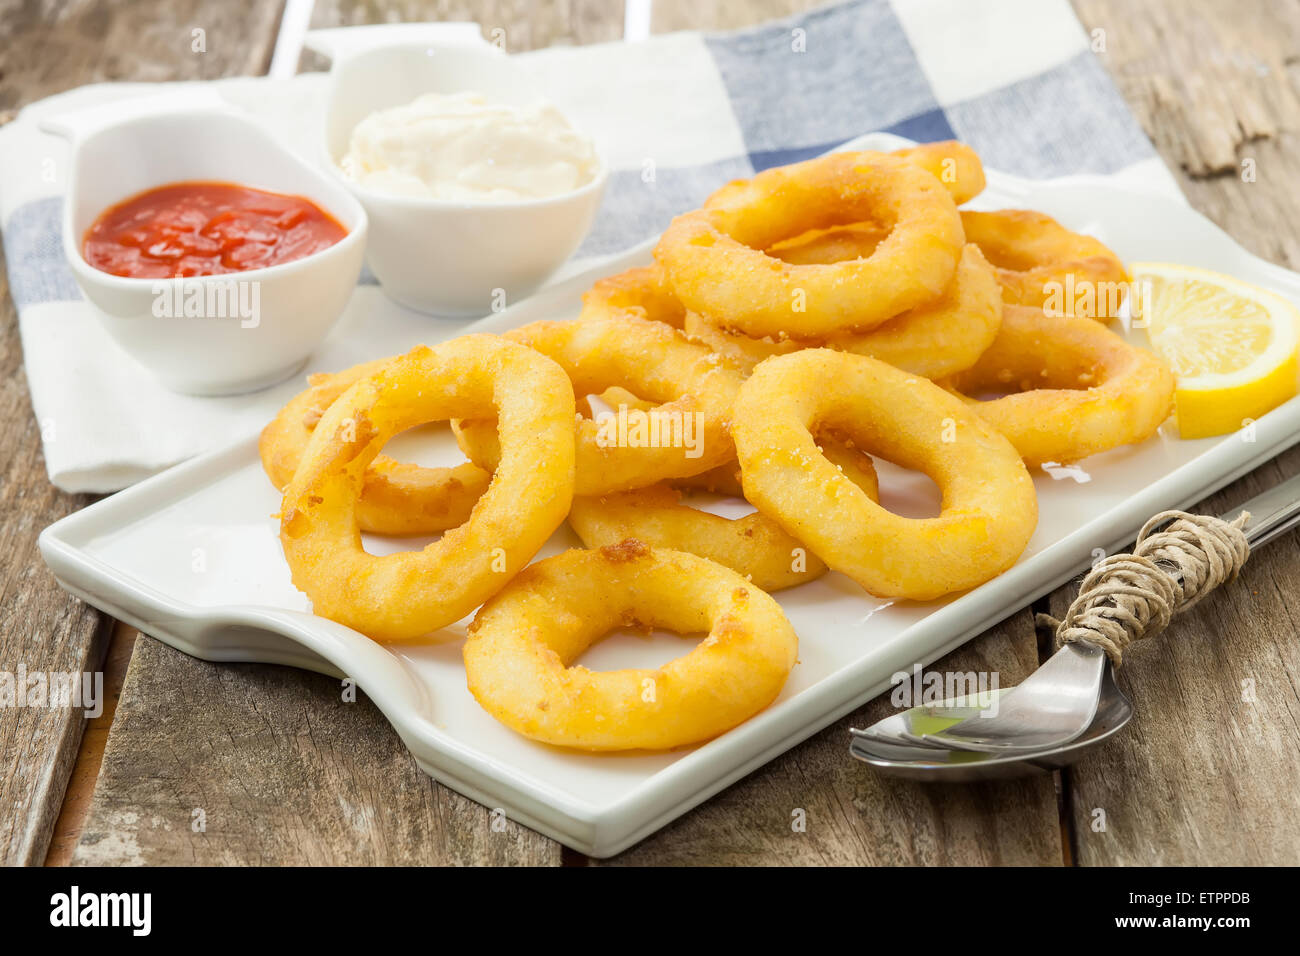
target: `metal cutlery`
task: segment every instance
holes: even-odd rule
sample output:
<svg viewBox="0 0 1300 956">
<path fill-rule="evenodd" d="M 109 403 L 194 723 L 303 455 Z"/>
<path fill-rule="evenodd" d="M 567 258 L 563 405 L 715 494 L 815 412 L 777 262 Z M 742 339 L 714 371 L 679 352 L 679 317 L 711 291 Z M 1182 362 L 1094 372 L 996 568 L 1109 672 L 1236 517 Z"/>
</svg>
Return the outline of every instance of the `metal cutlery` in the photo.
<svg viewBox="0 0 1300 956">
<path fill-rule="evenodd" d="M 936 705 L 916 707 L 881 720 L 867 729 L 852 729 L 851 753 L 885 773 L 917 779 L 976 780 L 1054 770 L 1073 761 L 1120 729 L 1133 715 L 1132 705 L 1115 683 L 1113 658 L 1119 654 L 1114 648 L 1078 639 L 1066 644 L 1024 682 L 983 701 L 961 698 Z M 1293 477 L 1224 515 L 1223 522 L 1246 513 L 1249 517 L 1242 531 L 1251 551 L 1300 524 L 1300 476 Z M 1169 561 L 1153 561 L 1181 588 L 1186 582 Z M 1092 602 L 1104 615 L 1110 606 L 1105 599 Z M 1132 559 L 1129 554 L 1109 560 Z"/>
</svg>

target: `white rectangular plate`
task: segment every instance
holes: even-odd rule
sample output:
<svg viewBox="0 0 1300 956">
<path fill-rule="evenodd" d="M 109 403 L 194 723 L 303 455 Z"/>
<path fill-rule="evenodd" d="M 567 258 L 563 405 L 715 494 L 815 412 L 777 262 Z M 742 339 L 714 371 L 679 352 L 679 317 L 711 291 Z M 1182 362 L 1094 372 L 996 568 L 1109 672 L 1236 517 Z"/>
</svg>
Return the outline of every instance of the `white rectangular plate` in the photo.
<svg viewBox="0 0 1300 956">
<path fill-rule="evenodd" d="M 41 552 L 65 589 L 183 651 L 205 659 L 277 662 L 352 677 L 380 707 L 426 772 L 451 787 L 582 852 L 601 857 L 617 853 L 887 688 L 892 674 L 932 661 L 1070 578 L 1100 549 L 1110 551 L 1130 541 L 1143 520 L 1162 509 L 1189 505 L 1277 454 L 1300 437 L 1300 401 L 1292 400 L 1240 434 L 1182 442 L 1170 422 L 1149 442 L 1089 458 L 1074 472 L 1037 476 L 1040 525 L 1021 561 L 1004 575 L 965 595 L 928 604 L 878 602 L 838 574 L 776 595 L 800 636 L 799 662 L 778 700 L 755 718 L 705 745 L 664 754 L 586 755 L 533 743 L 491 719 L 467 692 L 460 650 L 465 621 L 448 630 L 442 644 L 391 649 L 311 613 L 306 598 L 292 586 L 277 538 L 278 496 L 262 473 L 254 439 L 185 463 L 56 523 L 41 535 Z M 1221 270 L 1300 302 L 1300 277 L 1248 254 L 1209 221 L 1179 202 L 1124 191 L 1102 178 L 1032 182 L 990 172 L 988 189 L 973 206 L 1036 208 L 1105 241 L 1127 260 L 1177 261 Z M 496 333 L 534 320 L 577 316 L 581 295 L 597 277 L 650 261 L 648 244 L 469 328 Z M 620 637 L 597 644 L 582 660 L 589 667 L 653 666 L 682 653 L 680 639 L 658 634 L 649 638 Z M 929 480 L 883 466 L 884 502 L 907 514 L 936 506 Z M 454 444 L 440 434 L 407 434 L 393 443 L 392 453 L 428 464 L 455 460 Z M 858 148 L 895 148 L 898 140 L 874 135 L 853 144 Z M 577 543 L 564 528 L 541 556 Z M 424 543 L 372 540 L 369 546 L 378 552 Z"/>
</svg>

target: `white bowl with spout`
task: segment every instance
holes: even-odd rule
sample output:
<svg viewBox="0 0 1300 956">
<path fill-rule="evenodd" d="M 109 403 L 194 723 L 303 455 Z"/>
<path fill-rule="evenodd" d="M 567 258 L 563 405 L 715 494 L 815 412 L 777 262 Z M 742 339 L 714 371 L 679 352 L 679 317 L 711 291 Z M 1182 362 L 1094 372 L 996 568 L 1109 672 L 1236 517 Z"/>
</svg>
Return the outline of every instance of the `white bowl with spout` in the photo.
<svg viewBox="0 0 1300 956">
<path fill-rule="evenodd" d="M 299 159 L 260 125 L 227 103 L 217 92 L 196 87 L 157 96 L 126 100 L 51 117 L 41 122 L 41 128 L 69 139 L 72 149 L 70 184 L 63 211 L 63 247 L 77 282 L 117 343 L 173 391 L 199 395 L 235 394 L 267 387 L 299 371 L 336 323 L 354 290 L 362 266 L 367 233 L 366 210 L 335 179 Z M 186 181 L 218 181 L 307 198 L 334 217 L 347 231 L 339 242 L 304 258 L 272 266 L 223 275 L 162 279 L 124 277 L 104 272 L 88 264 L 81 249 L 85 233 L 101 213 L 129 198 L 159 186 Z M 185 302 L 201 303 L 201 314 L 186 314 Z"/>
</svg>

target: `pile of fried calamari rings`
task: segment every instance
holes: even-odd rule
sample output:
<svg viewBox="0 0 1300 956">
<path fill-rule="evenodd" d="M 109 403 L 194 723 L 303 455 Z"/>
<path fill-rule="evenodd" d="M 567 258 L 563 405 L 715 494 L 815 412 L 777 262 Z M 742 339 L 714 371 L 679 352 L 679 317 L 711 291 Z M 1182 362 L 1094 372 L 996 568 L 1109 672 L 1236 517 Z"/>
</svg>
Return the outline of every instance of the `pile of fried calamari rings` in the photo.
<svg viewBox="0 0 1300 956">
<path fill-rule="evenodd" d="M 1122 303 L 1128 272 L 1109 248 L 1034 211 L 958 209 L 986 185 L 979 156 L 959 143 L 935 143 L 893 153 L 846 152 L 771 170 L 726 185 L 669 226 L 655 250 L 655 262 L 595 282 L 577 319 L 533 322 L 500 335 L 475 334 L 318 377 L 266 427 L 259 447 L 267 474 L 282 493 L 281 540 L 294 581 L 321 614 L 383 642 L 421 640 L 477 610 L 463 649 L 469 689 L 486 711 L 522 735 L 554 745 L 596 751 L 674 748 L 710 739 L 751 717 L 778 697 L 796 660 L 796 635 L 769 591 L 794 588 L 834 569 L 880 598 L 926 601 L 979 586 L 1016 563 L 1036 529 L 1037 501 L 1030 468 L 1067 463 L 1151 436 L 1171 411 L 1173 378 L 1159 360 L 1105 327 Z M 621 626 L 708 635 L 692 651 L 656 669 L 592 672 L 576 662 L 592 643 Z M 943 503 L 934 517 L 905 517 L 882 507 L 875 458 L 925 474 L 939 486 Z M 400 462 L 380 452 L 394 434 L 430 422 L 448 422 L 467 461 L 443 468 Z M 442 536 L 419 550 L 372 555 L 361 534 Z M 531 563 L 565 519 L 585 546 Z M 702 494 L 744 499 L 754 511 L 726 518 Z"/>
</svg>

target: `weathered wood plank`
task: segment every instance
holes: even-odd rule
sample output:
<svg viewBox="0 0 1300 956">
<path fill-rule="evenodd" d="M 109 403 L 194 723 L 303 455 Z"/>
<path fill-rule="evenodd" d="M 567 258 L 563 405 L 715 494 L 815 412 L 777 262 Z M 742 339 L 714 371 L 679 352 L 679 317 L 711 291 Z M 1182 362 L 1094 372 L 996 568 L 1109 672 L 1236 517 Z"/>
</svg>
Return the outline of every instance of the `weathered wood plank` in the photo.
<svg viewBox="0 0 1300 956">
<path fill-rule="evenodd" d="M 0 110 L 10 110 L 54 93 L 93 82 L 110 81 L 152 82 L 263 74 L 268 66 L 284 0 L 251 0 L 242 4 L 215 0 L 100 0 L 96 3 L 61 0 L 37 4 L 18 0 L 0 0 Z M 195 30 L 202 30 L 203 50 L 195 50 Z"/>
<path fill-rule="evenodd" d="M 826 4 L 824 0 L 715 0 L 705 3 L 694 0 L 653 0 L 651 26 L 653 34 L 685 30 L 724 30 L 737 28 L 787 16 Z"/>
<path fill-rule="evenodd" d="M 279 0 L 235 7 L 212 0 L 136 3 L 28 3 L 0 0 L 0 114 L 4 115 L 37 98 L 86 83 L 107 79 L 168 79 L 261 71 L 268 56 L 280 5 Z M 0 632 L 0 670 L 79 672 L 99 669 L 107 643 L 106 624 L 99 614 L 62 592 L 46 569 L 36 549 L 36 537 L 46 525 L 85 505 L 89 498 L 59 493 L 48 483 L 24 373 L 15 311 L 5 278 L 0 280 L 0 431 L 6 452 L 0 483 L 0 610 L 7 625 Z M 0 769 L 0 863 L 40 863 L 44 858 L 85 723 L 80 709 L 0 708 L 0 751 L 6 758 Z M 208 53 L 199 56 L 190 52 L 190 32 L 195 26 L 207 29 Z"/>
<path fill-rule="evenodd" d="M 1294 188 L 1300 174 L 1300 108 L 1294 99 L 1300 76 L 1300 6 L 1253 0 L 1226 4 L 1203 1 L 1194 4 L 1165 0 L 1135 7 L 1120 0 L 1075 0 L 1076 11 L 1088 30 L 1106 29 L 1106 52 L 1099 57 L 1179 181 L 1191 205 L 1218 223 L 1251 252 L 1294 269 L 1300 262 L 1300 192 Z M 1213 91 L 1214 108 L 1202 108 L 1199 90 Z"/>
<path fill-rule="evenodd" d="M 1294 863 L 1300 856 L 1300 799 L 1291 783 L 1300 777 L 1299 656 L 1291 597 L 1300 587 L 1300 546 L 1293 535 L 1255 554 L 1238 581 L 1179 619 L 1158 644 L 1133 650 L 1119 676 L 1139 712 L 1120 738 L 1072 770 L 1067 779 L 1077 858 L 1082 865 Z M 1075 0 L 1076 9 L 1088 29 L 1106 29 L 1104 62 L 1193 203 L 1253 252 L 1293 268 L 1300 264 L 1300 200 L 1295 189 L 1300 173 L 1295 147 L 1300 110 L 1295 91 L 1300 9 L 1291 4 L 1255 2 L 1186 4 L 1166 0 L 1136 6 L 1116 0 Z M 1199 506 L 1216 514 L 1300 470 L 1300 451 L 1291 451 Z M 1065 588 L 1052 597 L 1053 612 L 1060 615 L 1075 592 Z M 1094 830 L 1097 809 L 1105 813 L 1105 830 Z"/>
<path fill-rule="evenodd" d="M 1058 805 L 1052 776 L 977 785 L 927 785 L 885 778 L 848 755 L 849 727 L 866 726 L 896 711 L 885 694 L 764 767 L 606 864 L 621 865 L 1060 865 L 1063 860 Z M 1018 683 L 1039 664 L 1031 614 L 1022 611 L 929 668 L 939 672 L 997 673 L 1001 686 Z"/>
<path fill-rule="evenodd" d="M 618 0 L 456 0 L 425 2 L 413 0 L 318 0 L 313 11 L 312 28 L 393 22 L 476 21 L 482 26 L 485 37 L 501 44 L 507 51 L 518 52 L 556 45 L 573 45 L 618 40 L 623 34 L 623 3 Z"/>
<path fill-rule="evenodd" d="M 1256 143 L 1273 140 L 1295 127 L 1300 105 L 1295 84 L 1300 34 L 1300 9 L 1293 4 L 1254 0 L 1232 2 L 1157 0 L 1137 7 L 1121 0 L 1075 0 L 1075 10 L 1090 31 L 1100 31 L 1106 49 L 1099 55 L 1167 161 L 1191 177 L 1239 174 L 1240 162 Z"/>
<path fill-rule="evenodd" d="M 89 811 L 124 680 L 138 635 L 135 629 L 120 621 L 112 621 L 112 634 L 103 664 L 102 712 L 87 720 L 45 858 L 45 866 L 62 866 L 70 863 Z"/>
<path fill-rule="evenodd" d="M 1174 620 L 1168 632 L 1129 650 L 1117 679 L 1138 710 L 1130 725 L 1117 738 L 1071 770 L 1068 779 L 1076 854 L 1081 865 L 1295 865 L 1300 853 L 1300 705 L 1296 704 L 1300 655 L 1293 595 L 1300 592 L 1300 540 L 1292 533 L 1254 553 L 1238 579 Z M 1218 514 L 1300 471 L 1300 450 L 1293 450 L 1200 504 L 1195 510 Z M 1052 596 L 1052 614 L 1062 615 L 1075 591 L 1067 588 Z"/>
<path fill-rule="evenodd" d="M 290 668 L 206 663 L 142 636 L 132 658 L 88 820 L 72 861 L 79 865 L 349 864 L 368 865 L 451 864 L 559 865 L 560 846 L 510 821 L 493 822 L 489 810 L 432 781 L 419 769 L 381 713 L 364 696 L 347 703 L 339 680 Z"/>
</svg>

